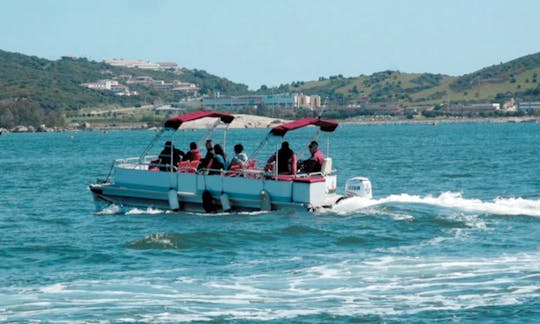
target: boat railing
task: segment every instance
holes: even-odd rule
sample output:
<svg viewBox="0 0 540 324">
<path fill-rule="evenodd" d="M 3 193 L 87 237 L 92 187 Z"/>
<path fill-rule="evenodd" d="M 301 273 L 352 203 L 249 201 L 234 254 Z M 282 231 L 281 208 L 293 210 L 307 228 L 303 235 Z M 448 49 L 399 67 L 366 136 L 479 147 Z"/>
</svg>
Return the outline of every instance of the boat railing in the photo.
<svg viewBox="0 0 540 324">
<path fill-rule="evenodd" d="M 146 170 L 152 165 L 161 166 L 156 161 L 158 157 L 149 155 L 142 158 L 138 157 L 134 157 L 119 159 L 114 160 L 114 165 L 116 168 L 129 169 Z"/>
<path fill-rule="evenodd" d="M 261 179 L 290 180 L 314 177 L 322 177 L 335 174 L 335 169 L 325 174 L 321 172 L 289 174 L 280 174 L 276 175 L 273 171 L 258 168 L 253 164 L 246 168 L 230 170 L 219 169 L 197 168 L 197 163 L 192 163 L 192 161 L 183 161 L 177 166 L 173 166 L 173 171 L 181 173 L 195 173 L 203 175 L 218 175 L 228 177 L 239 177 Z M 160 164 L 158 161 L 157 156 L 145 156 L 144 158 L 134 157 L 119 159 L 115 159 L 114 164 L 115 168 L 138 170 L 161 171 L 170 172 L 170 165 L 166 164 Z"/>
</svg>

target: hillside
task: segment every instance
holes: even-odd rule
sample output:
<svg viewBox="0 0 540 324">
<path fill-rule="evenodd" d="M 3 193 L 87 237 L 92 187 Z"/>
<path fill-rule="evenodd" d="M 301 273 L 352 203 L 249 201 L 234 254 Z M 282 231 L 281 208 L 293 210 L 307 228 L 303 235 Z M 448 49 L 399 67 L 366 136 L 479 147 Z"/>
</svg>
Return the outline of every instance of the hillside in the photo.
<svg viewBox="0 0 540 324">
<path fill-rule="evenodd" d="M 341 75 L 328 77 L 321 77 L 318 81 L 296 82 L 286 85 L 282 85 L 279 89 L 308 94 L 318 94 L 335 104 L 340 105 L 360 102 L 369 98 L 370 102 L 395 101 L 404 106 L 433 105 L 448 101 L 464 103 L 487 102 L 502 102 L 512 97 L 516 97 L 526 100 L 540 100 L 540 86 L 538 75 L 540 75 L 540 52 L 507 62 L 491 66 L 472 73 L 457 77 L 439 74 L 422 73 L 404 73 L 397 71 L 386 71 L 375 73 L 369 76 L 363 75 L 356 77 L 345 78 Z"/>
<path fill-rule="evenodd" d="M 94 82 L 103 79 L 118 79 L 128 74 L 134 78 L 138 76 L 149 76 L 156 80 L 163 80 L 168 83 L 177 80 L 195 84 L 199 89 L 199 94 L 211 94 L 215 91 L 225 94 L 237 95 L 246 93 L 248 90 L 246 85 L 234 83 L 226 79 L 215 76 L 201 70 L 161 71 L 154 71 L 132 68 L 116 67 L 100 62 L 90 61 L 85 58 L 64 58 L 57 60 L 51 60 L 15 53 L 0 50 L 0 126 L 7 127 L 13 127 L 17 123 L 27 123 L 35 126 L 35 120 L 42 119 L 41 116 L 59 114 L 63 111 L 68 111 L 88 107 L 95 107 L 115 105 L 122 106 L 132 106 L 164 102 L 173 102 L 185 98 L 188 94 L 177 91 L 163 91 L 150 87 L 138 85 L 129 85 L 130 90 L 138 91 L 138 96 L 119 96 L 110 91 L 99 91 L 81 86 L 82 83 Z M 55 121 L 58 116 L 53 117 Z"/>
<path fill-rule="evenodd" d="M 61 126 L 67 114 L 87 108 L 126 107 L 136 107 L 162 103 L 169 104 L 186 98 L 189 94 L 184 92 L 161 90 L 157 87 L 132 83 L 128 85 L 130 91 L 137 92 L 134 96 L 120 96 L 110 91 L 101 91 L 81 86 L 81 84 L 106 79 L 113 79 L 123 83 L 138 77 L 148 77 L 171 84 L 175 81 L 191 83 L 197 86 L 198 95 L 212 95 L 218 92 L 224 95 L 267 94 L 280 93 L 303 93 L 307 95 L 320 95 L 328 106 L 336 108 L 367 103 L 392 102 L 405 108 L 423 106 L 425 110 L 444 103 L 462 104 L 504 102 L 513 97 L 523 100 L 540 100 L 540 85 L 538 78 L 540 71 L 540 53 L 529 55 L 504 63 L 493 65 L 460 77 L 427 73 L 404 73 L 397 71 L 385 71 L 354 77 L 344 77 L 340 75 L 321 77 L 316 81 L 299 81 L 273 88 L 263 86 L 258 91 L 250 92 L 246 86 L 210 74 L 202 70 L 176 69 L 157 71 L 112 66 L 102 62 L 97 62 L 82 58 L 63 58 L 55 61 L 0 50 L 0 126 L 9 128 L 20 124 L 37 126 L 44 123 L 50 126 Z M 156 119 L 145 116 L 140 119 Z M 308 111 L 297 113 L 312 114 Z"/>
<path fill-rule="evenodd" d="M 75 109 L 85 107 L 94 107 L 107 104 L 130 105 L 141 102 L 141 97 L 148 102 L 159 100 L 175 100 L 186 96 L 181 93 L 173 93 L 153 89 L 146 87 L 139 87 L 135 89 L 141 94 L 137 97 L 123 97 L 107 91 L 98 91 L 82 87 L 81 83 L 92 82 L 102 79 L 110 79 L 117 78 L 122 75 L 143 76 L 149 76 L 156 80 L 163 80 L 169 82 L 176 80 L 193 83 L 199 87 L 201 94 L 210 93 L 217 91 L 228 94 L 241 94 L 247 92 L 247 85 L 234 83 L 226 79 L 215 76 L 201 70 L 194 70 L 182 69 L 181 73 L 162 71 L 155 71 L 114 67 L 101 62 L 90 61 L 85 58 L 64 58 L 54 61 L 0 50 L 0 100 L 7 99 L 24 98 L 36 101 L 46 108 L 53 108 Z"/>
</svg>

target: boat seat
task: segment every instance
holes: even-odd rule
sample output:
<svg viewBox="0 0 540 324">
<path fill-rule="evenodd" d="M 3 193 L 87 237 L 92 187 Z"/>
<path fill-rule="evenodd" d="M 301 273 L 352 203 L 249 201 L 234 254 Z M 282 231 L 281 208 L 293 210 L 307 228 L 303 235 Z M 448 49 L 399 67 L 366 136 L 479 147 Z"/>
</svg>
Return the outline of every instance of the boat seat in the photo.
<svg viewBox="0 0 540 324">
<path fill-rule="evenodd" d="M 328 157 L 326 157 L 323 162 L 321 166 L 321 174 L 323 175 L 327 175 L 331 173 L 332 173 L 332 158 Z"/>
<path fill-rule="evenodd" d="M 248 170 L 252 170 L 255 169 L 255 168 L 257 161 L 256 159 L 249 159 L 247 164 L 247 168 Z"/>
<path fill-rule="evenodd" d="M 178 170 L 179 172 L 196 173 L 197 169 L 197 167 L 200 161 L 198 160 L 193 161 L 185 160 L 187 161 L 182 161 L 179 163 Z"/>
<path fill-rule="evenodd" d="M 231 165 L 229 169 L 225 175 L 228 176 L 234 177 L 239 175 L 239 171 L 240 173 L 242 169 L 242 166 L 237 164 L 233 164 L 235 165 Z"/>
<path fill-rule="evenodd" d="M 197 171 L 198 165 L 200 164 L 200 160 L 192 160 L 194 161 L 190 161 L 190 170 L 187 172 L 192 173 L 196 173 Z"/>
<path fill-rule="evenodd" d="M 248 162 L 246 169 L 244 172 L 244 177 L 249 178 L 258 178 L 262 177 L 263 171 L 261 170 L 257 170 L 256 168 L 257 160 L 255 159 L 249 159 Z"/>
</svg>

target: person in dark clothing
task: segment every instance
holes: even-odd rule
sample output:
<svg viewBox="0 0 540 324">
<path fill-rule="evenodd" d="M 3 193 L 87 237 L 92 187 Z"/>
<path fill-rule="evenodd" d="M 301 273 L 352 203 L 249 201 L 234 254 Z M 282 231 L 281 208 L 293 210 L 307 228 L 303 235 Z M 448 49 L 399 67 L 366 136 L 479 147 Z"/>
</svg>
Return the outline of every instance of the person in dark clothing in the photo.
<svg viewBox="0 0 540 324">
<path fill-rule="evenodd" d="M 183 161 L 197 161 L 201 160 L 202 156 L 198 148 L 197 147 L 197 143 L 193 142 L 191 142 L 190 145 L 190 149 L 186 154 L 183 159 Z"/>
<path fill-rule="evenodd" d="M 213 143 L 211 139 L 207 139 L 205 146 L 206 145 L 207 152 L 204 158 L 202 159 L 201 159 L 198 169 L 202 169 L 207 168 L 208 164 L 214 157 L 214 148 Z"/>
<path fill-rule="evenodd" d="M 167 141 L 163 149 L 159 155 L 159 163 L 161 164 L 160 169 L 162 171 L 170 171 L 171 161 L 173 166 L 177 167 L 178 163 L 181 161 L 184 155 L 184 152 L 178 149 L 173 146 L 171 141 Z"/>
<path fill-rule="evenodd" d="M 278 173 L 283 174 L 290 174 L 295 173 L 292 166 L 295 155 L 295 153 L 291 150 L 287 141 L 284 141 L 281 146 L 277 153 L 278 158 L 277 159 L 277 163 Z M 271 163 L 276 161 L 276 154 L 274 154 L 268 159 L 267 163 Z"/>
</svg>

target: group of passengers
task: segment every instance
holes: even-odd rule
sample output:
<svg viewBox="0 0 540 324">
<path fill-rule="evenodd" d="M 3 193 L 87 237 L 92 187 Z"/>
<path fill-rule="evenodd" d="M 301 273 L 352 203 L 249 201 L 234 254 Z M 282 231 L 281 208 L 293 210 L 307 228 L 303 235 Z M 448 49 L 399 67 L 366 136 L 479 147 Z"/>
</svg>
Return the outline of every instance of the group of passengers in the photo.
<svg viewBox="0 0 540 324">
<path fill-rule="evenodd" d="M 171 141 L 167 141 L 157 160 L 152 162 L 159 164 L 159 170 L 164 171 L 170 171 L 170 165 L 177 165 L 182 161 L 198 161 L 198 170 L 203 169 L 211 169 L 210 174 L 219 173 L 217 170 L 227 170 L 242 169 L 246 167 L 248 162 L 248 158 L 246 153 L 244 153 L 242 144 L 236 144 L 234 147 L 235 155 L 231 160 L 229 164 L 228 162 L 223 147 L 219 144 L 214 145 L 211 139 L 208 139 L 205 146 L 207 151 L 205 157 L 203 158 L 198 148 L 197 143 L 193 142 L 190 143 L 190 149 L 187 153 L 175 147 L 174 146 Z"/>
<path fill-rule="evenodd" d="M 205 156 L 201 161 L 199 165 L 198 169 L 210 169 L 209 174 L 216 174 L 220 172 L 217 170 L 228 170 L 243 169 L 247 166 L 248 162 L 248 157 L 244 150 L 242 144 L 236 144 L 234 147 L 235 155 L 229 163 L 227 159 L 226 154 L 223 148 L 220 144 L 213 144 L 212 140 L 206 140 L 206 146 L 207 152 Z"/>
<path fill-rule="evenodd" d="M 267 163 L 266 170 L 272 170 L 274 165 L 277 163 L 277 170 L 279 174 L 296 174 L 297 172 L 304 173 L 309 173 L 320 172 L 325 158 L 322 152 L 318 148 L 318 142 L 312 140 L 308 147 L 311 155 L 307 160 L 299 161 L 296 160 L 296 155 L 292 149 L 290 149 L 288 141 L 284 141 L 277 153 L 277 162 L 276 159 L 276 154 L 274 154 L 268 159 Z"/>
<path fill-rule="evenodd" d="M 190 150 L 186 153 L 172 145 L 171 141 L 167 141 L 159 156 L 160 171 L 170 171 L 170 165 L 177 165 L 182 161 L 199 161 L 197 169 L 208 169 L 210 174 L 219 174 L 221 170 L 232 170 L 245 169 L 248 164 L 248 158 L 241 143 L 234 146 L 235 155 L 228 164 L 224 148 L 219 144 L 213 144 L 212 140 L 208 139 L 205 144 L 207 152 L 203 159 L 196 142 L 190 142 Z M 279 174 L 295 174 L 299 172 L 307 173 L 320 172 L 324 159 L 324 155 L 318 148 L 318 143 L 312 140 L 308 147 L 311 154 L 309 159 L 302 161 L 296 161 L 296 155 L 290 147 L 288 142 L 284 141 L 277 153 L 277 161 L 275 152 L 267 161 L 266 171 L 272 170 L 273 165 L 277 164 L 277 170 Z"/>
</svg>

